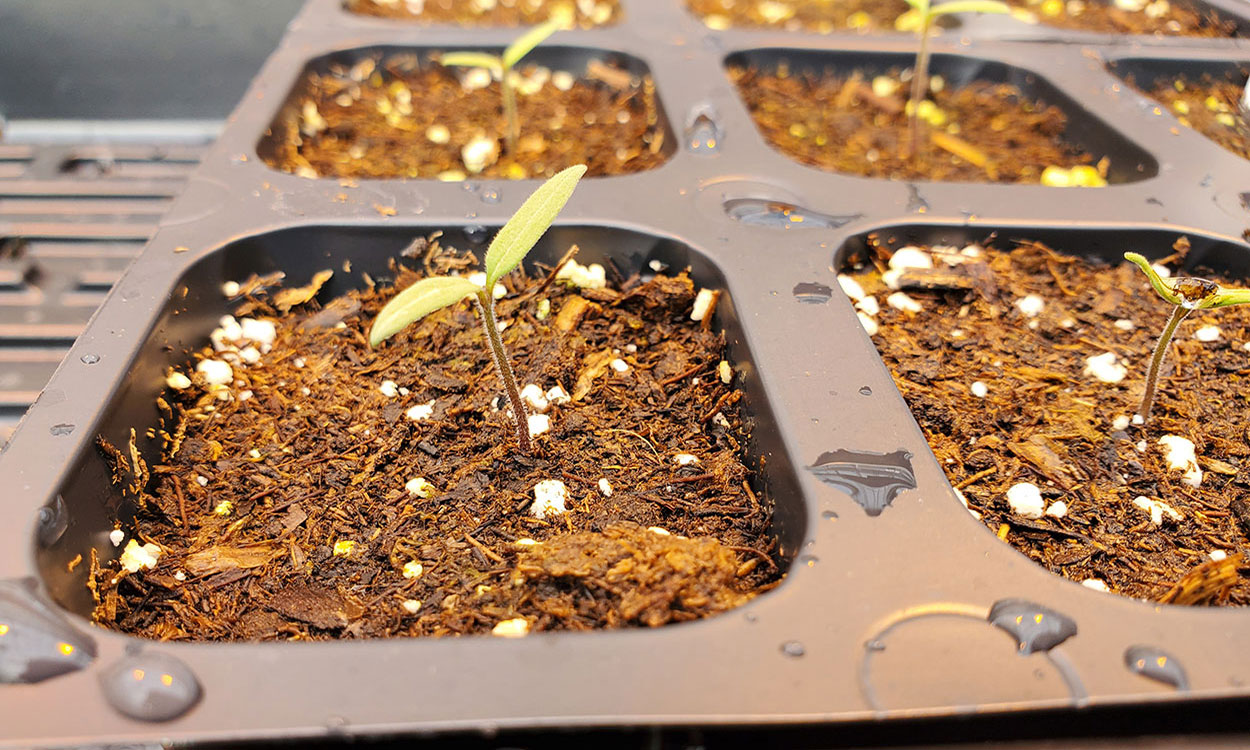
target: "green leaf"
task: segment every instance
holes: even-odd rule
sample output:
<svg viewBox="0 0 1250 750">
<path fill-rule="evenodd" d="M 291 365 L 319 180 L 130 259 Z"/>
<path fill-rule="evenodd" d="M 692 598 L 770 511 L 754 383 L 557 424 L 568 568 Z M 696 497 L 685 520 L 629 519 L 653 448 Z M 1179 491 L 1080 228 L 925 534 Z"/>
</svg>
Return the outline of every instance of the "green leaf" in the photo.
<svg viewBox="0 0 1250 750">
<path fill-rule="evenodd" d="M 1181 305 L 1183 301 L 1181 297 L 1173 291 L 1171 287 L 1166 284 L 1144 256 L 1131 252 L 1125 252 L 1123 258 L 1137 265 L 1147 276 L 1151 285 L 1159 296 L 1165 300 L 1175 305 Z"/>
<path fill-rule="evenodd" d="M 502 56 L 502 64 L 505 69 L 510 69 L 536 47 L 548 38 L 561 27 L 552 20 L 529 30 L 506 48 Z"/>
<path fill-rule="evenodd" d="M 515 268 L 548 229 L 575 189 L 578 182 L 588 168 L 584 165 L 576 165 L 565 169 L 552 177 L 529 196 L 520 208 L 497 233 L 488 250 L 484 263 L 487 276 L 485 288 L 492 289 L 495 282 Z"/>
<path fill-rule="evenodd" d="M 927 0 L 906 0 L 907 4 L 913 9 L 923 14 L 929 4 Z"/>
<path fill-rule="evenodd" d="M 452 277 L 430 277 L 419 281 L 400 292 L 387 303 L 375 319 L 370 331 L 370 345 L 374 347 L 412 323 L 439 309 L 456 303 L 467 296 L 475 294 L 482 288 L 464 278 Z"/>
<path fill-rule="evenodd" d="M 930 6 L 929 12 L 931 17 L 950 14 L 965 13 L 1010 14 L 1013 10 L 1008 4 L 994 0 L 952 0 L 952 1 Z"/>
<path fill-rule="evenodd" d="M 1220 287 L 1217 291 L 1202 302 L 1199 306 L 1200 309 L 1205 309 L 1250 303 L 1250 289 L 1230 288 Z"/>
<path fill-rule="evenodd" d="M 437 58 L 443 66 L 449 67 L 453 66 L 468 67 L 482 67 L 494 71 L 502 71 L 502 61 L 500 57 L 483 52 L 465 51 L 444 53 Z"/>
</svg>

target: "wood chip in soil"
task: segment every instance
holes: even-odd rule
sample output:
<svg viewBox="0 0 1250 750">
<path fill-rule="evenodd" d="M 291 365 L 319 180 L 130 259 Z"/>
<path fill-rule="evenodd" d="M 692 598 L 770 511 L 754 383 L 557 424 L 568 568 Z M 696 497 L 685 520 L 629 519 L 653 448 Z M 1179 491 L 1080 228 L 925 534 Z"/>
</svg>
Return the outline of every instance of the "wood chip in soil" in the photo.
<svg viewBox="0 0 1250 750">
<path fill-rule="evenodd" d="M 1229 75 L 1235 80 L 1204 75 L 1198 80 L 1181 76 L 1160 79 L 1146 92 L 1153 98 L 1182 125 L 1192 128 L 1226 149 L 1245 159 L 1250 159 L 1250 122 L 1242 112 L 1239 104 L 1247 76 L 1250 71 L 1240 70 Z"/>
<path fill-rule="evenodd" d="M 910 8 L 904 0 L 848 0 L 836 3 L 818 0 L 687 0 L 687 6 L 711 28 L 717 30 L 733 27 L 766 28 L 823 33 L 849 29 L 864 32 L 878 30 L 893 31 L 895 20 Z"/>
<path fill-rule="evenodd" d="M 412 177 L 462 180 L 471 177 L 518 179 L 550 176 L 569 166 L 585 163 L 591 176 L 626 174 L 655 168 L 666 160 L 664 129 L 651 76 L 639 76 L 599 60 L 592 60 L 582 72 L 556 71 L 531 63 L 518 67 L 517 102 L 520 130 L 516 153 L 507 153 L 500 86 L 484 69 L 448 68 L 407 53 L 384 58 L 366 57 L 351 66 L 332 64 L 325 73 L 312 72 L 301 81 L 289 107 L 283 109 L 262 146 L 261 155 L 270 166 L 307 177 Z M 465 147 L 480 143 L 481 153 L 465 157 Z"/>
<path fill-rule="evenodd" d="M 519 381 L 574 395 L 570 402 L 549 405 L 550 431 L 537 437 L 533 455 L 520 454 L 475 310 L 466 302 L 430 315 L 375 350 L 367 345 L 368 326 L 395 289 L 366 287 L 322 308 L 315 298 L 281 313 L 274 303 L 282 290 L 260 288 L 235 304 L 255 319 L 275 321 L 276 341 L 251 365 L 241 353 L 247 341 L 220 341 L 220 352 L 206 347 L 185 368 L 194 384 L 162 396 L 164 450 L 136 498 L 135 536 L 162 549 L 155 569 L 124 574 L 113 561 L 90 575 L 97 625 L 149 638 L 168 640 L 333 639 L 490 633 L 498 623 L 523 617 L 531 631 L 654 626 L 722 613 L 777 585 L 783 565 L 772 530 L 772 502 L 756 492 L 741 394 L 717 375 L 726 350 L 723 334 L 689 318 L 697 289 L 686 275 L 631 278 L 605 289 L 572 289 L 558 282 L 533 295 L 549 269 L 539 268 L 533 278 L 518 270 L 504 280 L 509 292 L 497 305 Z M 476 261 L 433 242 L 425 253 L 396 270 L 396 289 L 425 275 L 476 266 Z M 537 483 L 557 479 L 567 488 L 567 512 L 537 519 L 530 509 Z M 119 492 L 135 484 L 126 454 L 102 441 L 101 454 L 113 467 Z M 234 382 L 210 386 L 194 364 L 206 358 L 231 363 Z M 429 491 L 414 493 L 408 484 L 421 477 Z M 551 313 L 539 318 L 540 299 L 549 301 Z M 692 454 L 698 461 L 679 464 L 677 454 Z"/>
<path fill-rule="evenodd" d="M 467 26 L 528 26 L 540 24 L 554 17 L 571 17 L 578 26 L 584 28 L 614 24 L 621 19 L 621 10 L 618 0 L 596 0 L 575 2 L 571 0 L 348 0 L 346 7 L 350 12 L 380 17 L 416 21 L 432 24 L 457 24 Z"/>
<path fill-rule="evenodd" d="M 782 153 L 802 163 L 835 172 L 875 177 L 947 181 L 1038 182 L 1044 168 L 1051 165 L 1065 168 L 1093 164 L 1095 158 L 1062 138 L 1068 120 L 1061 109 L 1027 98 L 1013 85 L 977 81 L 960 88 L 937 84 L 925 108 L 934 123 L 920 122 L 921 148 L 913 159 L 901 155 L 907 138 L 907 117 L 904 112 L 909 84 L 897 69 L 875 79 L 858 71 L 849 76 L 792 71 L 785 65 L 772 71 L 732 66 L 729 73 L 766 140 Z M 1105 176 L 1108 164 L 1105 159 L 1097 168 Z"/>
<path fill-rule="evenodd" d="M 1195 312 L 1180 326 L 1163 370 L 1153 416 L 1145 426 L 1124 425 L 1139 407 L 1148 360 L 1171 307 L 1158 298 L 1139 269 L 1126 262 L 1108 265 L 1068 255 L 1035 242 L 992 241 L 997 249 L 932 248 L 937 268 L 977 268 L 994 276 L 992 292 L 904 284 L 904 293 L 920 304 L 920 312 L 906 313 L 886 302 L 893 292 L 881 279 L 891 250 L 874 235 L 867 256 L 852 260 L 851 276 L 880 304 L 874 341 L 948 477 L 987 526 L 1048 570 L 1077 582 L 1098 581 L 1122 596 L 1172 603 L 1246 605 L 1250 600 L 1250 581 L 1244 556 L 1250 553 L 1250 512 L 1244 512 L 1250 485 L 1250 305 Z M 1160 437 L 1178 435 L 1194 442 L 1203 478 L 1196 488 L 1182 481 L 1183 472 L 1170 469 Z M 1014 513 L 1005 499 L 1009 488 L 1025 481 L 1039 487 L 1048 510 L 1062 500 L 1067 514 L 1029 519 Z M 1119 383 L 1102 382 L 1087 371 L 1089 358 L 1109 353 L 1126 369 Z M 1157 523 L 1135 502 L 1139 497 L 1166 504 L 1180 516 Z M 1028 317 L 1017 303 L 1031 294 L 1045 301 L 1039 315 Z M 1208 326 L 1218 327 L 1219 337 L 1203 342 L 1194 333 Z M 1169 265 L 1175 273 L 1188 242 L 1180 241 Z M 985 385 L 986 395 L 978 398 L 972 386 Z"/>
</svg>

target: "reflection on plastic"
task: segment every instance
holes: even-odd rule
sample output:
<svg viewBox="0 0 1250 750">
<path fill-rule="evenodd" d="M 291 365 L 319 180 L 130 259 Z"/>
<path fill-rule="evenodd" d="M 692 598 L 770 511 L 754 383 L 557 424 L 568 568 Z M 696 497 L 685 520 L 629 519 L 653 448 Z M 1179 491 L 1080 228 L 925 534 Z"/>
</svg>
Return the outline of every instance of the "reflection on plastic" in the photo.
<svg viewBox="0 0 1250 750">
<path fill-rule="evenodd" d="M 841 227 L 863 216 L 862 214 L 832 215 L 819 213 L 790 203 L 752 198 L 737 198 L 724 201 L 724 208 L 727 215 L 740 222 L 752 225 L 785 229 L 798 228 L 829 229 Z"/>
<path fill-rule="evenodd" d="M 127 655 L 104 670 L 100 677 L 100 683 L 106 699 L 114 709 L 133 719 L 156 722 L 174 719 L 190 710 L 201 698 L 200 684 L 188 667 L 179 660 L 166 654 L 145 651 Z"/>
<path fill-rule="evenodd" d="M 879 516 L 903 489 L 916 489 L 916 481 L 910 460 L 912 454 L 902 450 L 887 454 L 861 453 L 844 450 L 822 453 L 813 465 L 807 468 L 822 481 L 848 494 L 871 516 Z"/>
</svg>

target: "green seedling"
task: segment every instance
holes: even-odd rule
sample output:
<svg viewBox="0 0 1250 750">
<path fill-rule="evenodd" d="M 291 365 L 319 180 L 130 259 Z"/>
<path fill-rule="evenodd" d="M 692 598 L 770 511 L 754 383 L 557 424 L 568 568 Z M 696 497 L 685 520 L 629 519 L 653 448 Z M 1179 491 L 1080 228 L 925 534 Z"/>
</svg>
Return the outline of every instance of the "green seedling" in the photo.
<svg viewBox="0 0 1250 750">
<path fill-rule="evenodd" d="M 1225 288 L 1213 281 L 1192 277 L 1180 277 L 1172 279 L 1163 279 L 1142 255 L 1130 252 L 1124 254 L 1124 258 L 1140 267 L 1148 278 L 1153 289 L 1160 297 L 1175 306 L 1155 347 L 1146 378 L 1146 387 L 1138 414 L 1144 422 L 1148 420 L 1153 406 L 1159 371 L 1169 344 L 1179 324 L 1193 311 L 1250 303 L 1250 289 Z"/>
<path fill-rule="evenodd" d="M 930 55 L 929 44 L 930 32 L 937 18 L 941 16 L 959 13 L 1015 14 L 1014 8 L 996 0 L 957 0 L 936 4 L 928 0 L 905 0 L 912 7 L 895 24 L 903 27 L 914 26 L 919 36 L 919 47 L 914 68 L 907 111 L 908 119 L 908 135 L 905 142 L 909 150 L 904 152 L 904 158 L 912 158 L 919 150 L 918 111 L 928 92 Z"/>
<path fill-rule="evenodd" d="M 559 172 L 536 190 L 498 232 L 489 246 L 484 263 L 486 278 L 482 287 L 463 277 L 428 277 L 403 290 L 388 302 L 375 319 L 370 331 L 370 345 L 375 347 L 412 323 L 438 310 L 471 296 L 476 301 L 495 366 L 502 381 L 516 421 L 518 442 L 522 450 L 528 453 L 531 449 L 527 417 L 513 371 L 496 321 L 493 292 L 496 282 L 517 267 L 550 226 L 569 198 L 587 169 L 585 165 L 576 165 Z"/>
<path fill-rule="evenodd" d="M 556 22 L 550 21 L 529 30 L 506 48 L 500 56 L 483 52 L 465 51 L 444 53 L 439 59 L 443 66 L 483 67 L 499 76 L 501 88 L 506 129 L 505 137 L 508 153 L 515 154 L 519 135 L 519 126 L 515 90 L 512 80 L 512 72 L 515 65 L 560 28 Z"/>
</svg>

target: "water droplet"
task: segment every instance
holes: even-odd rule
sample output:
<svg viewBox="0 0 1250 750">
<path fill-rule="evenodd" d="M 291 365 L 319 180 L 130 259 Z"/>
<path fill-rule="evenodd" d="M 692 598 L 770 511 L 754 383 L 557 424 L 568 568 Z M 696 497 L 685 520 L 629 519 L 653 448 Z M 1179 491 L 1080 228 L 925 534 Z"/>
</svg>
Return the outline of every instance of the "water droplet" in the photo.
<svg viewBox="0 0 1250 750">
<path fill-rule="evenodd" d="M 684 137 L 685 146 L 690 151 L 698 154 L 711 155 L 716 153 L 720 150 L 724 136 L 722 128 L 717 124 L 719 118 L 716 109 L 709 103 L 696 104 L 687 116 Z"/>
<path fill-rule="evenodd" d="M 858 218 L 862 218 L 863 214 L 835 215 L 824 214 L 784 202 L 750 198 L 728 199 L 723 205 L 726 213 L 729 217 L 746 224 L 784 229 L 799 228 L 828 229 L 841 227 Z"/>
<path fill-rule="evenodd" d="M 903 489 L 916 489 L 915 476 L 910 462 L 911 454 L 902 450 L 887 454 L 841 450 L 822 453 L 813 465 L 807 468 L 823 482 L 848 494 L 872 517 L 879 516 Z"/>
<path fill-rule="evenodd" d="M 1155 197 L 1150 197 L 1146 199 L 1146 203 L 1152 205 L 1156 205 L 1162 207 L 1163 203 L 1159 199 Z"/>
<path fill-rule="evenodd" d="M 75 428 L 75 425 L 66 423 L 58 423 L 51 426 L 49 429 L 50 434 L 54 436 L 63 436 L 71 434 Z"/>
<path fill-rule="evenodd" d="M 40 543 L 45 547 L 49 547 L 56 543 L 64 533 L 68 526 L 69 516 L 68 510 L 62 496 L 58 494 L 49 504 L 40 508 L 38 512 L 37 537 Z"/>
<path fill-rule="evenodd" d="M 88 353 L 80 356 L 80 361 L 88 365 L 94 364 L 100 361 L 99 355 L 92 353 Z"/>
<path fill-rule="evenodd" d="M 747 612 L 744 616 L 745 620 L 748 622 L 754 623 L 758 621 L 758 615 L 753 612 Z"/>
<path fill-rule="evenodd" d="M 1169 654 L 1156 647 L 1147 645 L 1134 645 L 1126 649 L 1124 656 L 1125 665 L 1134 672 L 1184 691 L 1189 689 L 1187 674 L 1180 663 Z"/>
<path fill-rule="evenodd" d="M 908 192 L 908 199 L 905 207 L 905 211 L 923 213 L 928 211 L 929 205 L 925 199 L 921 196 L 916 185 L 909 183 L 906 185 Z"/>
<path fill-rule="evenodd" d="M 122 301 L 129 301 L 137 298 L 141 296 L 141 294 L 138 290 L 132 289 L 127 289 L 122 291 L 121 296 Z"/>
<path fill-rule="evenodd" d="M 1200 183 L 1200 187 L 1209 187 L 1213 182 L 1213 176 L 1209 173 L 1204 176 Z"/>
<path fill-rule="evenodd" d="M 781 652 L 787 656 L 796 658 L 804 656 L 806 652 L 804 646 L 801 642 L 792 640 L 786 642 L 781 645 Z"/>
<path fill-rule="evenodd" d="M 466 238 L 470 243 L 478 245 L 484 244 L 489 238 L 489 230 L 485 227 L 477 224 L 466 226 L 463 231 Z"/>
<path fill-rule="evenodd" d="M 500 195 L 498 191 L 493 189 L 487 189 L 482 191 L 479 197 L 482 202 L 488 204 L 496 204 L 500 202 Z"/>
<path fill-rule="evenodd" d="M 827 520 L 836 520 L 839 518 L 838 514 L 834 511 L 830 510 L 826 510 L 821 512 L 821 518 Z"/>
<path fill-rule="evenodd" d="M 329 735 L 334 736 L 345 736 L 347 728 L 349 724 L 348 720 L 344 717 L 335 715 L 327 718 L 325 722 L 325 727 Z"/>
<path fill-rule="evenodd" d="M 466 192 L 473 193 L 478 193 L 481 189 L 481 185 L 476 182 L 467 181 L 462 183 L 462 189 Z"/>
<path fill-rule="evenodd" d="M 872 389 L 866 385 L 859 388 L 858 391 L 861 395 L 868 396 L 872 395 Z"/>
<path fill-rule="evenodd" d="M 819 558 L 813 555 L 803 555 L 799 560 L 799 562 L 807 567 L 812 568 L 819 562 Z"/>
<path fill-rule="evenodd" d="M 801 302 L 811 304 L 822 304 L 828 301 L 832 296 L 832 288 L 826 285 L 814 282 L 802 282 L 795 285 L 792 291 L 795 298 Z"/>
<path fill-rule="evenodd" d="M 881 652 L 886 650 L 886 645 L 881 639 L 873 639 L 865 642 L 865 648 L 871 652 Z"/>
<path fill-rule="evenodd" d="M 35 597 L 33 582 L 0 581 L 0 683 L 35 683 L 60 675 L 85 668 L 95 658 L 96 648 L 93 640 L 71 628 L 54 610 Z"/>
<path fill-rule="evenodd" d="M 120 713 L 133 719 L 156 722 L 172 720 L 185 713 L 200 700 L 202 693 L 198 680 L 184 663 L 169 655 L 151 651 L 142 651 L 126 655 L 105 669 L 100 676 L 101 687 L 109 704 Z"/>
<path fill-rule="evenodd" d="M 1076 623 L 1070 618 L 1053 610 L 1023 599 L 1005 599 L 997 602 L 991 607 L 988 617 L 990 623 L 1004 630 L 1016 638 L 1019 652 L 1025 655 L 1040 651 L 1048 651 L 1077 633 Z"/>
</svg>

